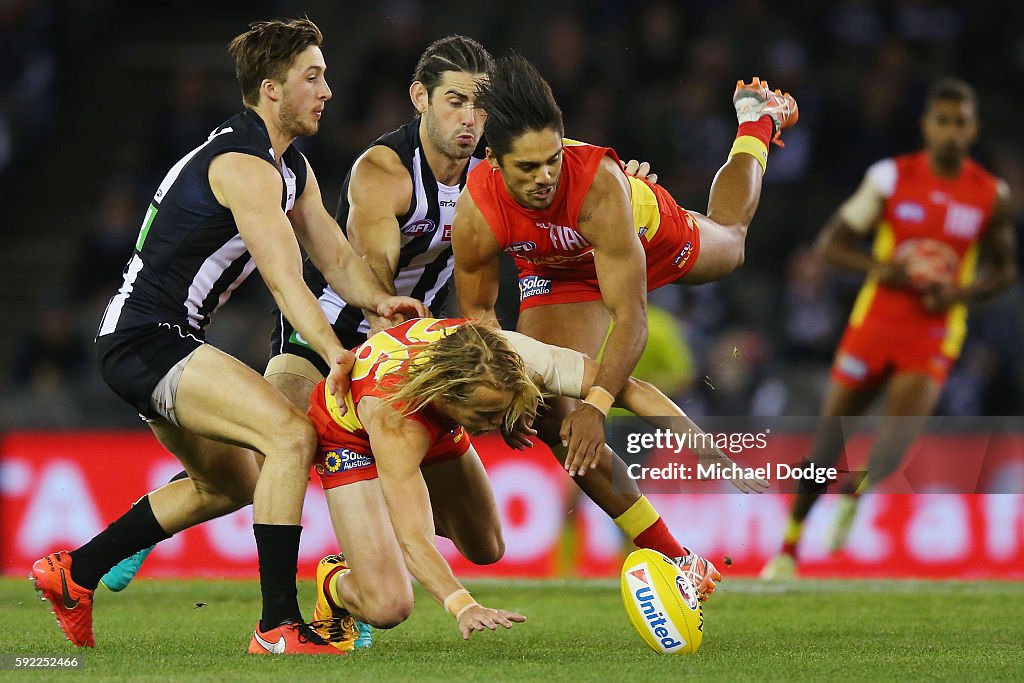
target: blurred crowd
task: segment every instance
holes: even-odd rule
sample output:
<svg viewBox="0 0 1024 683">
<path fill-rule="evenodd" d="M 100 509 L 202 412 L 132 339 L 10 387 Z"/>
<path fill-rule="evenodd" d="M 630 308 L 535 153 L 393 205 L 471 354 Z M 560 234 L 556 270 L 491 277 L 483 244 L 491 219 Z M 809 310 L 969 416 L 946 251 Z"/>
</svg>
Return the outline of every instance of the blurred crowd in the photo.
<svg viewBox="0 0 1024 683">
<path fill-rule="evenodd" d="M 816 234 L 873 161 L 919 148 L 917 122 L 925 89 L 947 74 L 964 78 L 978 88 L 983 126 L 975 157 L 1012 186 L 1017 233 L 1024 219 L 1024 136 L 1015 84 L 1024 74 L 1024 13 L 1019 4 L 908 0 L 631 2 L 594 1 L 491 3 L 413 0 L 360 3 L 267 1 L 129 3 L 112 0 L 0 0 L 0 200 L 9 224 L 2 234 L 9 263 L 31 260 L 46 243 L 45 268 L 7 268 L 10 312 L 0 385 L 0 426 L 66 427 L 132 425 L 136 419 L 98 380 L 90 343 L 103 306 L 118 286 L 149 197 L 167 169 L 241 106 L 225 44 L 255 19 L 308 14 L 325 31 L 329 81 L 334 91 L 318 136 L 303 142 L 332 212 L 348 165 L 369 142 L 413 116 L 406 89 L 417 57 L 430 41 L 456 31 L 478 38 L 498 56 L 513 48 L 534 62 L 551 84 L 564 113 L 567 136 L 614 147 L 622 157 L 648 160 L 681 205 L 703 212 L 712 178 L 725 159 L 736 125 L 730 98 L 736 79 L 758 75 L 797 96 L 801 120 L 772 155 L 743 270 L 718 283 L 690 288 L 668 287 L 651 295 L 651 343 L 638 372 L 656 381 L 694 415 L 812 415 L 817 412 L 830 361 L 860 280 L 825 268 L 810 249 Z M 944 414 L 1018 415 L 1024 406 L 1024 365 L 1016 352 L 1024 340 L 1024 304 L 1020 287 L 972 309 L 969 339 L 940 406 Z M 268 352 L 271 303 L 258 278 L 252 278 L 214 322 L 210 337 L 261 370 Z M 515 312 L 514 285 L 503 299 L 510 324 Z"/>
</svg>

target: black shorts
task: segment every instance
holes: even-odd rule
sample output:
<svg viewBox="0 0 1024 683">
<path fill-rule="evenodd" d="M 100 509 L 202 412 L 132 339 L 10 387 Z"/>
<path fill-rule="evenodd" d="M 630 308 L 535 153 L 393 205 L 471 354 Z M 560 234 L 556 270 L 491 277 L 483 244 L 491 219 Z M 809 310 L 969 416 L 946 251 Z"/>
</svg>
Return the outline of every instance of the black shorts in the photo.
<svg viewBox="0 0 1024 683">
<path fill-rule="evenodd" d="M 283 354 L 291 354 L 304 358 L 312 363 L 325 377 L 330 369 L 317 352 L 305 341 L 277 309 L 274 310 L 274 323 L 271 342 L 271 358 Z M 345 316 L 341 316 L 333 326 L 334 331 L 344 348 L 353 349 L 366 341 L 366 335 L 358 332 L 358 324 L 352 325 L 350 320 Z"/>
<path fill-rule="evenodd" d="M 102 377 L 112 390 L 131 405 L 143 416 L 153 420 L 162 417 L 155 410 L 151 401 L 153 391 L 174 365 L 205 343 L 201 336 L 186 324 L 164 322 L 124 331 L 113 332 L 96 338 L 96 348 Z"/>
</svg>

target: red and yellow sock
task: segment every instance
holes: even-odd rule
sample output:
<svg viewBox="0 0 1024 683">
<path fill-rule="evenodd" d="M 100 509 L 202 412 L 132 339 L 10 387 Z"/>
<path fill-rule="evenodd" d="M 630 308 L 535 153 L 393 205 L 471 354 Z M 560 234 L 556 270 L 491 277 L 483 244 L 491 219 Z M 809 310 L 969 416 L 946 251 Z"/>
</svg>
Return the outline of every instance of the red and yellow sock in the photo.
<svg viewBox="0 0 1024 683">
<path fill-rule="evenodd" d="M 770 116 L 765 115 L 756 121 L 744 122 L 739 125 L 736 137 L 729 154 L 730 158 L 736 154 L 745 153 L 754 157 L 762 167 L 762 172 L 766 171 L 769 145 L 774 134 L 774 124 Z"/>
<path fill-rule="evenodd" d="M 784 536 L 784 541 L 781 553 L 796 557 L 796 549 L 802 535 L 803 521 L 790 517 Z"/>
<path fill-rule="evenodd" d="M 323 591 L 333 609 L 342 610 L 346 609 L 337 586 L 337 580 L 338 576 L 346 571 L 346 568 L 339 566 L 328 573 L 324 580 Z"/>
<path fill-rule="evenodd" d="M 659 552 L 670 558 L 680 557 L 689 554 L 687 550 L 681 546 L 671 533 L 664 521 L 645 496 L 641 495 L 626 511 L 614 519 L 615 524 L 630 538 L 637 547 L 651 549 Z"/>
</svg>

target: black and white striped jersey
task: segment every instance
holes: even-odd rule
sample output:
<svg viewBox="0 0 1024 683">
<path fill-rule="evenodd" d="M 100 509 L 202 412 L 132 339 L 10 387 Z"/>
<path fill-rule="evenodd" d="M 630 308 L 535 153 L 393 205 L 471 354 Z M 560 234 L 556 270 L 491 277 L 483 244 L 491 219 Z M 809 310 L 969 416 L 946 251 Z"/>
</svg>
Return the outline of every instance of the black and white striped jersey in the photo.
<svg viewBox="0 0 1024 683">
<path fill-rule="evenodd" d="M 480 144 L 456 185 L 443 185 L 436 180 L 424 154 L 419 134 L 419 119 L 415 119 L 396 130 L 381 136 L 370 147 L 381 145 L 394 150 L 410 174 L 413 182 L 413 196 L 407 214 L 397 217 L 401 234 L 400 256 L 395 281 L 396 293 L 421 300 L 436 313 L 441 309 L 449 292 L 453 268 L 451 241 L 451 228 L 458 196 L 466 181 L 467 174 L 483 157 L 484 144 Z M 341 340 L 364 339 L 370 327 L 361 309 L 348 304 L 333 290 L 315 267 L 307 260 L 304 275 Z M 351 176 L 351 170 L 343 183 L 336 219 L 346 234 L 349 209 L 348 192 Z"/>
<path fill-rule="evenodd" d="M 256 267 L 240 235 L 231 212 L 217 201 L 210 186 L 208 175 L 209 164 L 215 156 L 229 152 L 251 154 L 275 165 L 283 175 L 281 206 L 287 213 L 304 190 L 306 179 L 306 160 L 299 151 L 290 146 L 283 155 L 281 165 L 277 166 L 268 133 L 262 120 L 253 110 L 247 109 L 215 129 L 205 143 L 193 150 L 176 163 L 163 179 L 148 209 L 132 256 L 124 271 L 123 284 L 107 305 L 97 336 L 134 329 L 161 322 L 184 323 L 201 336 L 214 313 Z"/>
</svg>

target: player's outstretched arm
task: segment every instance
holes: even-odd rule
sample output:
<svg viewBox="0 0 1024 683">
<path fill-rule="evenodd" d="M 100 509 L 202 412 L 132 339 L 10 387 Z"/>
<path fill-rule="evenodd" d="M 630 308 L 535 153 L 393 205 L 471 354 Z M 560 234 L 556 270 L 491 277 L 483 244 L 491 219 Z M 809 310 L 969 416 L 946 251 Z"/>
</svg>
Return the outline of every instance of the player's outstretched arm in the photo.
<svg viewBox="0 0 1024 683">
<path fill-rule="evenodd" d="M 394 279 L 399 267 L 401 240 L 399 223 L 397 217 L 407 212 L 412 200 L 413 187 L 412 178 L 393 149 L 378 145 L 364 152 L 353 166 L 348 188 L 347 234 L 354 251 L 363 258 L 386 292 L 393 296 L 396 292 Z M 365 310 L 371 328 L 370 335 L 402 320 L 381 318 L 374 310 Z"/>
<path fill-rule="evenodd" d="M 432 596 L 455 618 L 464 639 L 469 639 L 471 632 L 486 629 L 495 630 L 498 625 L 511 629 L 513 622 L 525 622 L 525 616 L 510 611 L 487 608 L 476 602 L 457 580 L 447 562 L 434 545 L 435 531 L 428 489 L 419 468 L 429 446 L 429 434 L 423 426 L 402 416 L 397 410 L 372 397 L 367 397 L 360 402 L 359 415 L 367 431 L 377 466 L 380 485 L 396 535 L 409 571 Z"/>
<path fill-rule="evenodd" d="M 563 441 L 582 444 L 586 460 L 600 452 L 603 441 L 594 438 L 603 428 L 608 409 L 628 379 L 646 344 L 647 336 L 646 295 L 646 261 L 642 246 L 634 228 L 628 183 L 622 171 L 612 159 L 604 158 L 580 210 L 578 230 L 592 244 L 595 267 L 603 302 L 613 321 L 603 354 L 603 360 L 592 387 L 581 404 L 563 420 L 560 432 Z M 580 471 L 568 466 L 570 473 Z"/>
<path fill-rule="evenodd" d="M 407 317 L 425 317 L 430 314 L 420 301 L 407 297 L 398 297 L 383 288 L 381 284 L 362 258 L 355 252 L 337 224 L 324 207 L 320 190 L 311 166 L 307 163 L 307 175 L 306 186 L 289 215 L 297 236 L 313 262 L 330 284 L 341 296 L 354 305 L 374 311 L 387 318 L 397 313 Z"/>
<path fill-rule="evenodd" d="M 668 397 L 654 385 L 631 376 L 616 399 L 616 405 L 629 410 L 653 426 L 660 428 L 669 429 L 678 434 L 687 434 L 700 438 L 704 433 L 697 424 Z M 693 450 L 700 464 L 705 465 L 716 463 L 724 467 L 732 467 L 733 461 L 708 440 L 690 437 L 687 442 L 701 445 Z M 731 479 L 731 483 L 743 493 L 761 493 L 770 486 L 769 481 L 759 478 Z M 598 363 L 585 358 L 583 392 L 589 391 L 592 382 L 597 373 Z M 596 467 L 597 461 L 579 463 L 581 467 Z M 572 456 L 572 444 L 570 444 L 570 453 L 567 462 Z"/>
<path fill-rule="evenodd" d="M 470 320 L 491 321 L 497 327 L 497 320 L 494 308 L 498 297 L 500 247 L 469 191 L 464 189 L 458 200 L 452 227 L 452 244 L 454 260 L 454 275 L 461 314 Z"/>
<path fill-rule="evenodd" d="M 502 331 L 503 336 L 523 359 L 537 383 L 548 393 L 571 398 L 580 398 L 586 395 L 593 387 L 600 368 L 599 364 L 578 351 L 544 343 L 517 332 Z M 703 434 L 699 427 L 670 399 L 652 384 L 630 377 L 617 398 L 616 404 L 631 411 L 656 427 L 671 429 L 679 433 Z M 568 452 L 565 465 L 567 469 L 584 474 L 587 470 L 595 468 L 604 442 L 604 428 L 599 428 L 590 433 L 576 432 L 568 436 Z M 732 465 L 732 461 L 714 446 L 695 451 L 702 464 L 718 462 L 724 466 Z M 768 482 L 762 479 L 732 480 L 741 491 L 760 493 L 769 486 Z M 699 438 L 690 443 L 704 443 Z"/>
<path fill-rule="evenodd" d="M 254 156 L 238 153 L 226 153 L 216 157 L 210 164 L 209 175 L 211 187 L 218 201 L 232 212 L 242 238 L 279 308 L 295 328 L 331 367 L 351 354 L 343 348 L 324 316 L 315 298 L 303 281 L 301 253 L 292 228 L 280 205 L 282 186 L 281 176 L 272 165 Z"/>
</svg>

